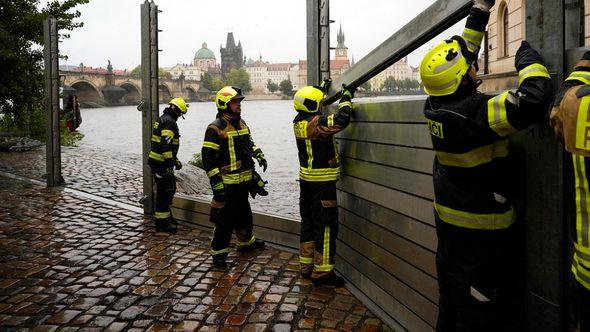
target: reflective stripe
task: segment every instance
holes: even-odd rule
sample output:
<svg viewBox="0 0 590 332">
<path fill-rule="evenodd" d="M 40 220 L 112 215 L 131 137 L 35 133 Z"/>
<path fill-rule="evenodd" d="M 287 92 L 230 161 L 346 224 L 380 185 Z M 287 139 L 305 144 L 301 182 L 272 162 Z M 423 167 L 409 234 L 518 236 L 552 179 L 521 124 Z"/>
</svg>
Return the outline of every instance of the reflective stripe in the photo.
<svg viewBox="0 0 590 332">
<path fill-rule="evenodd" d="M 576 124 L 576 132 L 575 147 L 579 149 L 586 150 L 590 150 L 590 140 L 589 133 L 587 129 L 590 125 L 590 122 L 588 118 L 588 114 L 590 105 L 590 96 L 585 96 L 581 98 L 579 107 L 578 108 L 578 112 Z"/>
<path fill-rule="evenodd" d="M 173 154 L 172 151 L 166 151 L 168 152 L 164 152 L 161 154 L 164 159 L 169 159 L 173 158 Z"/>
<path fill-rule="evenodd" d="M 325 266 L 330 264 L 329 256 L 330 250 L 330 228 L 329 226 L 325 226 L 324 232 L 323 243 L 323 258 L 322 265 Z"/>
<path fill-rule="evenodd" d="M 576 80 L 583 82 L 585 84 L 590 84 L 590 72 L 582 71 L 575 71 L 571 73 L 565 81 Z"/>
<path fill-rule="evenodd" d="M 572 265 L 572 272 L 574 275 L 577 281 L 590 291 L 590 271 L 580 264 L 579 259 L 575 253 L 574 255 Z"/>
<path fill-rule="evenodd" d="M 151 140 L 151 141 L 159 143 L 161 142 L 161 137 L 156 135 L 152 135 Z"/>
<path fill-rule="evenodd" d="M 340 168 L 329 168 L 313 169 L 301 167 L 300 168 L 299 176 L 300 174 L 300 179 L 312 182 L 334 181 L 339 179 L 340 175 Z"/>
<path fill-rule="evenodd" d="M 219 182 L 215 184 L 212 189 L 215 190 L 219 190 L 224 188 L 224 186 L 223 182 Z"/>
<path fill-rule="evenodd" d="M 327 116 L 327 123 L 329 127 L 334 126 L 334 114 Z"/>
<path fill-rule="evenodd" d="M 329 272 L 333 270 L 335 266 L 336 265 L 314 265 L 314 271 L 321 272 Z"/>
<path fill-rule="evenodd" d="M 308 155 L 308 169 L 312 169 L 313 161 L 313 153 L 311 140 L 307 139 L 305 140 L 306 146 L 306 151 Z"/>
<path fill-rule="evenodd" d="M 440 164 L 448 166 L 460 167 L 467 168 L 474 167 L 491 162 L 494 158 L 503 157 L 507 157 L 509 153 L 509 141 L 505 139 L 489 145 L 483 146 L 468 152 L 460 154 L 436 151 L 436 156 Z"/>
<path fill-rule="evenodd" d="M 233 136 L 228 136 L 228 149 L 230 160 L 230 169 L 228 170 L 232 171 L 237 169 L 236 157 L 234 145 Z"/>
<path fill-rule="evenodd" d="M 239 184 L 244 182 L 249 181 L 252 179 L 252 170 L 247 170 L 239 173 L 229 174 L 222 174 L 223 183 L 226 184 Z"/>
<path fill-rule="evenodd" d="M 543 65 L 538 63 L 534 63 L 526 67 L 520 71 L 519 72 L 519 87 L 525 79 L 532 77 L 545 77 L 550 79 L 551 78 L 546 67 Z"/>
<path fill-rule="evenodd" d="M 340 102 L 338 105 L 338 109 L 340 109 L 344 107 L 348 107 L 352 108 L 353 106 L 352 102 L 348 101 L 343 101 L 345 102 Z"/>
<path fill-rule="evenodd" d="M 174 137 L 174 132 L 170 130 L 166 130 L 166 129 L 161 131 L 161 136 Z"/>
<path fill-rule="evenodd" d="M 575 243 L 575 248 L 576 254 L 581 260 L 585 262 L 590 266 L 590 247 L 585 247 L 577 243 Z"/>
<path fill-rule="evenodd" d="M 586 248 L 590 247 L 589 239 L 590 237 L 589 231 L 590 213 L 590 193 L 586 175 L 585 162 L 585 157 L 577 155 L 572 155 L 575 174 L 575 186 L 576 218 L 576 229 L 577 237 L 576 241 L 577 245 Z"/>
<path fill-rule="evenodd" d="M 220 172 L 219 168 L 215 168 L 213 169 L 208 172 L 207 171 L 207 176 L 210 177 L 211 177 L 219 173 L 220 173 Z"/>
<path fill-rule="evenodd" d="M 443 206 L 435 202 L 434 205 L 436 211 L 441 220 L 450 224 L 461 227 L 473 229 L 488 230 L 495 230 L 507 228 L 515 222 L 515 215 L 512 207 L 509 211 L 499 214 L 479 214 L 462 211 Z"/>
<path fill-rule="evenodd" d="M 239 242 L 238 245 L 240 247 L 248 246 L 255 242 L 255 237 L 253 234 L 251 238 L 249 241 L 245 242 Z"/>
<path fill-rule="evenodd" d="M 305 264 L 309 265 L 313 264 L 313 258 L 311 257 L 307 257 L 299 256 L 299 261 L 301 264 Z"/>
<path fill-rule="evenodd" d="M 149 156 L 149 158 L 159 161 L 164 162 L 164 157 L 160 154 L 156 153 L 152 151 L 150 151 Z"/>
<path fill-rule="evenodd" d="M 219 144 L 218 144 L 211 142 L 208 141 L 204 141 L 203 143 L 203 147 L 210 148 L 210 149 L 219 150 Z"/>
<path fill-rule="evenodd" d="M 174 138 L 172 142 L 173 145 L 179 145 L 179 139 L 178 138 Z"/>
<path fill-rule="evenodd" d="M 488 100 L 488 121 L 490 128 L 496 132 L 500 137 L 505 137 L 508 135 L 517 131 L 509 122 L 507 118 L 506 100 L 509 96 L 509 92 L 507 91 L 495 97 Z"/>
<path fill-rule="evenodd" d="M 467 48 L 472 52 L 476 52 L 480 46 L 484 36 L 484 32 L 483 32 L 468 28 L 465 28 L 463 31 L 462 36 L 464 40 L 468 43 L 468 46 L 473 46 Z"/>
<path fill-rule="evenodd" d="M 332 138 L 333 144 L 335 156 L 334 157 L 335 160 L 338 165 L 340 164 L 339 153 L 337 146 L 337 143 L 333 135 Z"/>
<path fill-rule="evenodd" d="M 171 216 L 170 210 L 166 212 L 155 212 L 155 218 L 158 219 L 163 219 L 170 218 Z"/>
<path fill-rule="evenodd" d="M 219 250 L 210 250 L 210 254 L 212 255 L 216 255 L 225 253 L 229 253 L 230 252 L 230 248 L 228 248 L 230 247 Z"/>
</svg>

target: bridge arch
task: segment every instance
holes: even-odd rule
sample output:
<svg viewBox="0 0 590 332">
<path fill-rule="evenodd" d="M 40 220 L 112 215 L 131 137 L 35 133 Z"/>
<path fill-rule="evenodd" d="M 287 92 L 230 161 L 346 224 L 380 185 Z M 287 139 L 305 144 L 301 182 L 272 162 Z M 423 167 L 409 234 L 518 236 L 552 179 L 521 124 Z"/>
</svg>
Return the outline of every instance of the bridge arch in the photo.
<svg viewBox="0 0 590 332">
<path fill-rule="evenodd" d="M 185 94 L 187 97 L 187 101 L 196 101 L 198 100 L 198 96 L 197 91 L 195 91 L 193 87 L 188 86 L 188 87 L 185 88 Z"/>
<path fill-rule="evenodd" d="M 168 85 L 164 84 L 160 84 L 158 87 L 159 91 L 159 102 L 162 103 L 167 103 L 172 98 L 172 94 L 171 93 L 172 89 L 170 89 Z"/>
<path fill-rule="evenodd" d="M 123 96 L 122 101 L 125 104 L 136 104 L 141 100 L 142 96 L 140 88 L 134 83 L 129 81 L 127 81 L 120 84 L 120 87 L 126 90 L 127 91 L 125 95 Z"/>
<path fill-rule="evenodd" d="M 77 91 L 75 93 L 78 97 L 79 102 L 83 106 L 88 106 L 88 104 L 102 104 L 104 100 L 104 97 L 101 92 L 98 88 L 93 82 L 85 80 L 78 80 L 69 85 Z"/>
</svg>

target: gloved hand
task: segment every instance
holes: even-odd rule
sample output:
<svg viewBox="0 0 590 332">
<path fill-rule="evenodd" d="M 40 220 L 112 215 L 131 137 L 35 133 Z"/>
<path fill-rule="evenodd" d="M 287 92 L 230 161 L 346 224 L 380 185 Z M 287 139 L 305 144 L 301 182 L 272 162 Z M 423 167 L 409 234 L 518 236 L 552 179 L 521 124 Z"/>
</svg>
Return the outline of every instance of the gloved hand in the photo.
<svg viewBox="0 0 590 332">
<path fill-rule="evenodd" d="M 590 51 L 586 51 L 582 57 L 581 60 L 590 60 Z"/>
<path fill-rule="evenodd" d="M 343 99 L 350 100 L 354 98 L 354 93 L 356 90 L 356 88 L 350 88 L 343 84 L 342 87 L 341 96 L 341 100 Z"/>
<path fill-rule="evenodd" d="M 218 225 L 222 223 L 223 223 L 224 215 L 224 208 L 217 208 L 212 206 L 210 210 L 210 221 L 215 224 Z"/>
<path fill-rule="evenodd" d="M 331 86 L 332 80 L 329 78 L 325 78 L 320 84 L 320 91 L 321 89 L 324 93 L 328 91 L 329 87 Z"/>
<path fill-rule="evenodd" d="M 175 162 L 175 169 L 178 170 L 182 169 L 183 166 L 180 160 L 177 159 Z"/>
<path fill-rule="evenodd" d="M 472 7 L 480 9 L 486 12 L 489 12 L 492 7 L 494 6 L 495 2 L 495 0 L 473 0 L 474 6 Z"/>
<path fill-rule="evenodd" d="M 263 156 L 259 158 L 256 158 L 258 162 L 258 165 L 263 168 L 263 172 L 265 172 L 267 168 L 267 162 L 266 160 Z"/>
<path fill-rule="evenodd" d="M 519 71 L 532 64 L 536 63 L 540 63 L 544 64 L 544 61 L 541 55 L 534 49 L 531 46 L 527 41 L 523 40 L 519 48 L 516 53 L 515 58 L 515 66 L 518 72 Z"/>
<path fill-rule="evenodd" d="M 223 183 L 221 182 L 217 182 L 219 183 L 215 183 L 212 187 L 213 188 L 213 192 L 214 198 L 213 196 L 214 201 L 221 202 L 225 202 L 225 187 Z"/>
<path fill-rule="evenodd" d="M 174 176 L 174 170 L 171 166 L 171 168 L 164 169 L 166 170 L 161 175 L 166 178 L 173 178 Z"/>
</svg>

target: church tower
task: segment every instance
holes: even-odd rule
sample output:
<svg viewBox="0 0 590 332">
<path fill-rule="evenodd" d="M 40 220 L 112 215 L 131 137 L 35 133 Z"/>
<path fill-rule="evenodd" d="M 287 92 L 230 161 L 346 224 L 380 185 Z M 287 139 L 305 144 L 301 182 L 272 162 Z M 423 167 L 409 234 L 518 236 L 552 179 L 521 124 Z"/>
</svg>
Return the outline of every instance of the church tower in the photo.
<svg viewBox="0 0 590 332">
<path fill-rule="evenodd" d="M 337 35 L 337 46 L 335 49 L 335 60 L 348 60 L 348 48 L 344 45 L 345 37 L 340 24 L 340 26 L 339 31 Z"/>
<path fill-rule="evenodd" d="M 229 32 L 227 36 L 226 47 L 220 47 L 221 59 L 221 71 L 224 78 L 232 69 L 240 69 L 243 65 L 243 52 L 241 42 L 241 40 L 236 47 L 233 32 Z"/>
</svg>

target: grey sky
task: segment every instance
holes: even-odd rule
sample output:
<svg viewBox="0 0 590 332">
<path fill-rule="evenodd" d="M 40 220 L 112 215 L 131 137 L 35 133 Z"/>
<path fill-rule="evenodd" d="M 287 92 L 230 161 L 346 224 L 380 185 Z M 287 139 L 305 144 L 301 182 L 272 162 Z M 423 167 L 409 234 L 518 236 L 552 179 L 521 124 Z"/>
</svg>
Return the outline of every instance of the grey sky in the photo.
<svg viewBox="0 0 590 332">
<path fill-rule="evenodd" d="M 204 41 L 215 54 L 219 62 L 219 44 L 225 44 L 227 32 L 232 30 L 237 40 L 241 40 L 245 55 L 256 59 L 261 54 L 264 60 L 275 62 L 295 62 L 306 57 L 306 35 L 305 0 L 227 0 L 223 1 L 161 0 L 155 2 L 163 12 L 159 14 L 160 40 L 160 66 L 171 66 L 177 63 L 189 63 Z M 82 62 L 86 65 L 96 67 L 106 67 L 108 58 L 116 69 L 132 68 L 140 63 L 140 5 L 143 0 L 91 0 L 89 4 L 79 7 L 85 26 L 71 33 L 71 38 L 60 44 L 60 51 L 70 57 L 64 63 L 76 65 Z M 332 44 L 336 46 L 336 33 L 341 23 L 346 37 L 346 45 L 356 61 L 363 57 L 428 6 L 435 0 L 353 0 L 331 0 L 330 5 L 331 19 L 337 21 L 332 26 L 331 34 Z M 410 64 L 417 65 L 427 45 L 409 57 Z M 461 28 L 455 27 L 444 35 L 458 34 Z"/>
</svg>

